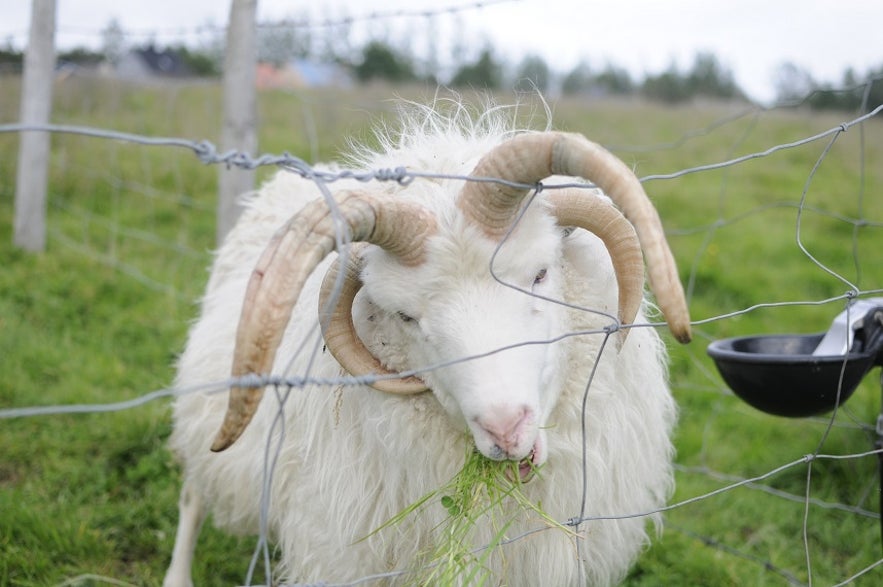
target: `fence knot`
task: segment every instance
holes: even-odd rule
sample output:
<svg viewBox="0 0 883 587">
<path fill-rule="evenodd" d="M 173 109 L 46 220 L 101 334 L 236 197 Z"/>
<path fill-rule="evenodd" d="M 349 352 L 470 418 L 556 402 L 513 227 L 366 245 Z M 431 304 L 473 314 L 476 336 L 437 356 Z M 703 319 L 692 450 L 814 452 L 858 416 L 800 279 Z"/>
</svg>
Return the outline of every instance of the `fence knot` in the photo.
<svg viewBox="0 0 883 587">
<path fill-rule="evenodd" d="M 239 376 L 233 380 L 232 384 L 241 387 L 261 387 L 273 383 L 269 377 L 252 373 L 247 375 Z"/>
<path fill-rule="evenodd" d="M 289 151 L 284 151 L 277 165 L 281 168 L 294 172 L 306 178 L 308 173 L 312 171 L 310 165 L 300 158 L 293 155 Z"/>
<path fill-rule="evenodd" d="M 618 320 L 614 322 L 604 326 L 603 330 L 607 336 L 609 336 L 621 330 L 622 329 L 622 325 Z"/>
<path fill-rule="evenodd" d="M 217 154 L 216 147 L 211 142 L 204 140 L 197 143 L 194 143 L 192 147 L 194 152 L 200 161 L 205 164 L 211 164 L 217 162 Z"/>
<path fill-rule="evenodd" d="M 222 156 L 228 170 L 234 167 L 237 167 L 243 169 L 251 169 L 255 167 L 252 164 L 252 159 L 246 154 L 237 150 L 229 152 Z"/>
<path fill-rule="evenodd" d="M 405 167 L 398 167 L 390 169 L 378 169 L 373 172 L 374 179 L 381 181 L 394 181 L 403 186 L 410 184 L 414 180 L 413 176 L 409 173 Z"/>
</svg>

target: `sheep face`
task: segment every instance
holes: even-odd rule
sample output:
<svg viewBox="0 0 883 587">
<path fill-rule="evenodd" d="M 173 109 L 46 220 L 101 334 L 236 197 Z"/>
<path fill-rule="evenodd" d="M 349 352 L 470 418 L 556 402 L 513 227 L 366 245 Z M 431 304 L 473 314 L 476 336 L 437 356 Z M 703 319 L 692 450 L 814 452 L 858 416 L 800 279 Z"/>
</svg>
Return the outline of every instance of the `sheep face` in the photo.
<svg viewBox="0 0 883 587">
<path fill-rule="evenodd" d="M 563 332 L 564 308 L 550 300 L 561 299 L 561 230 L 545 212 L 530 210 L 510 237 L 500 246 L 463 221 L 441 229 L 427 244 L 426 262 L 416 267 L 408 267 L 376 246 L 364 253 L 365 263 L 361 276 L 364 286 L 362 303 L 372 307 L 360 313 L 354 308 L 359 333 L 374 353 L 392 369 L 400 370 L 439 366 L 420 374 L 457 427 L 470 432 L 480 453 L 494 460 L 524 460 L 526 465 L 541 465 L 547 458 L 544 425 L 559 396 L 564 358 L 563 345 L 547 342 Z"/>
<path fill-rule="evenodd" d="M 321 321 L 328 349 L 349 373 L 359 374 L 405 368 L 427 371 L 424 381 L 413 378 L 388 385 L 380 378 L 371 386 L 395 393 L 413 393 L 431 387 L 444 407 L 471 430 L 480 451 L 494 459 L 545 459 L 544 438 L 540 431 L 559 391 L 550 373 L 564 371 L 549 340 L 560 324 L 562 309 L 550 309 L 529 292 L 559 294 L 554 275 L 560 254 L 561 226 L 587 229 L 602 239 L 613 263 L 619 291 L 618 317 L 621 323 L 632 323 L 643 298 L 642 248 L 647 255 L 650 284 L 675 336 L 684 343 L 690 339 L 689 316 L 673 259 L 656 212 L 633 173 L 609 152 L 582 137 L 557 133 L 523 134 L 498 145 L 480 159 L 472 174 L 480 178 L 500 178 L 511 183 L 467 182 L 456 190 L 454 202 L 443 183 L 427 190 L 444 192 L 437 198 L 369 191 L 340 191 L 332 208 L 322 199 L 309 203 L 276 232 L 252 272 L 239 325 L 232 372 L 234 377 L 270 371 L 284 330 L 307 275 L 338 245 L 339 226 L 344 225 L 350 241 L 373 245 L 373 254 L 347 256 L 341 304 L 321 304 L 320 313 L 331 310 L 332 318 Z M 401 323 L 404 362 L 397 364 L 385 352 L 373 353 L 357 337 L 350 314 L 355 294 L 362 285 L 373 302 Z M 259 386 L 231 387 L 228 411 L 211 448 L 220 452 L 236 441 L 252 418 L 263 391 Z M 546 204 L 521 211 L 528 191 L 524 186 L 555 174 L 588 178 L 607 194 L 608 199 L 579 188 L 545 196 Z"/>
</svg>

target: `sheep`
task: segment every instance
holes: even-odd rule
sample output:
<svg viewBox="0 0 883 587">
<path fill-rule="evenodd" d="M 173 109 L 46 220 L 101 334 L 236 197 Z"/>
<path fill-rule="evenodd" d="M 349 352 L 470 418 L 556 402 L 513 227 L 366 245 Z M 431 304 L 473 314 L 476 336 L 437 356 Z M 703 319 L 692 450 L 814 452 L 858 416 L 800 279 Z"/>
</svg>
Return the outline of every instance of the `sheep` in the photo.
<svg viewBox="0 0 883 587">
<path fill-rule="evenodd" d="M 403 509 L 455 476 L 471 446 L 489 459 L 514 461 L 524 493 L 554 519 L 566 520 L 583 511 L 588 519 L 574 533 L 547 530 L 498 548 L 487 561 L 496 585 L 608 585 L 620 582 L 649 540 L 648 526 L 661 524 L 660 510 L 673 490 L 671 435 L 677 411 L 667 383 L 667 352 L 658 330 L 646 326 L 653 307 L 644 293 L 645 267 L 658 306 L 677 341 L 690 341 L 690 318 L 677 270 L 657 213 L 630 169 L 612 154 L 581 136 L 551 131 L 516 131 L 502 108 L 486 108 L 477 116 L 462 103 L 447 111 L 435 105 L 402 109 L 399 133 L 379 132 L 379 148 L 355 147 L 345 162 L 356 169 L 404 168 L 426 173 L 407 182 L 366 183 L 344 178 L 327 185 L 335 212 L 319 183 L 283 169 L 246 200 L 246 210 L 216 253 L 200 312 L 179 360 L 175 387 L 184 391 L 250 374 L 306 377 L 284 397 L 284 422 L 279 423 L 280 401 L 261 400 L 264 380 L 246 380 L 226 393 L 190 391 L 175 398 L 170 446 L 184 467 L 179 526 L 165 586 L 188 585 L 198 528 L 210 512 L 217 526 L 244 535 L 264 529 L 279 548 L 278 576 L 292 582 L 345 581 L 408 568 L 426 548 L 444 512 L 426 509 L 406 525 L 374 532 Z M 547 178 L 580 177 L 598 186 L 550 188 L 526 189 Z M 513 537 L 537 528 L 538 520 L 524 515 L 507 530 Z M 264 497 L 266 454 L 272 445 L 278 448 Z M 348 375 L 369 377 L 336 387 L 322 384 Z M 311 354 L 319 321 L 325 345 Z M 409 582 L 405 573 L 384 578 L 389 585 Z M 475 548 L 492 535 L 479 528 Z"/>
</svg>

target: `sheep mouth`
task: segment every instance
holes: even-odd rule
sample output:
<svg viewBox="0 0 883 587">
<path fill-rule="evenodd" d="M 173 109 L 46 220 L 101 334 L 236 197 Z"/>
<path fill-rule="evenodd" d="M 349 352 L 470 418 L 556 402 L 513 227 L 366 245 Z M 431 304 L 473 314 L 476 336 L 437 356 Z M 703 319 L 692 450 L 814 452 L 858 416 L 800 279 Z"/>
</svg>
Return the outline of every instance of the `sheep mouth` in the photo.
<svg viewBox="0 0 883 587">
<path fill-rule="evenodd" d="M 537 460 L 538 457 L 536 445 L 530 453 L 519 461 L 516 466 L 506 469 L 506 476 L 511 482 L 526 483 L 530 481 L 534 478 L 536 472 L 541 465 Z"/>
<path fill-rule="evenodd" d="M 525 483 L 529 481 L 533 478 L 535 470 L 534 451 L 532 450 L 530 454 L 518 463 L 518 473 L 520 482 Z"/>
</svg>

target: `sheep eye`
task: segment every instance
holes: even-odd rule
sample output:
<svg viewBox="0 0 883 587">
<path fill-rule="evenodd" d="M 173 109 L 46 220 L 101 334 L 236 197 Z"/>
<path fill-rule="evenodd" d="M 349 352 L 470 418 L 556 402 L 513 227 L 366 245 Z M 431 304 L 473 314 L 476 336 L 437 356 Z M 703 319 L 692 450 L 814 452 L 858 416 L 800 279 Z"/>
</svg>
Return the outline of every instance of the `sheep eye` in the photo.
<svg viewBox="0 0 883 587">
<path fill-rule="evenodd" d="M 534 279 L 534 285 L 536 285 L 540 283 L 545 279 L 547 274 L 547 270 L 544 268 L 539 271 L 536 275 Z"/>
<path fill-rule="evenodd" d="M 397 316 L 402 320 L 402 322 L 408 323 L 414 321 L 414 318 L 400 311 L 401 312 L 397 312 Z"/>
</svg>

